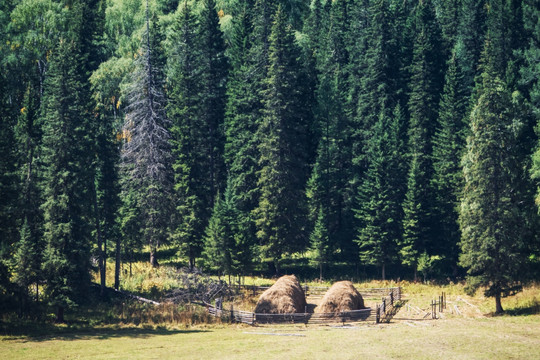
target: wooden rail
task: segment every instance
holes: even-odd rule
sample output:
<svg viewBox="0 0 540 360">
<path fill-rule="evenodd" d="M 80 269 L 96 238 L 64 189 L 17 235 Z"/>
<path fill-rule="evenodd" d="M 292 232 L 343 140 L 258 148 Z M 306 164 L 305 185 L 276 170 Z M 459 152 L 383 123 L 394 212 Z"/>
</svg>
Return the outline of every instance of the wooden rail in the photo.
<svg viewBox="0 0 540 360">
<path fill-rule="evenodd" d="M 396 300 L 401 300 L 401 292 L 400 287 L 396 287 L 392 288 L 361 288 L 357 289 L 364 299 L 369 299 L 380 298 L 383 296 L 388 296 L 389 292 L 393 292 Z M 238 285 L 230 286 L 238 291 L 244 291 L 253 295 L 257 295 L 267 290 L 270 286 L 239 285 Z M 327 292 L 330 287 L 317 286 L 313 286 L 303 285 L 302 287 L 306 296 L 314 296 L 323 295 Z"/>
<path fill-rule="evenodd" d="M 321 324 L 328 323 L 341 323 L 367 321 L 371 321 L 377 323 L 390 321 L 399 307 L 398 305 L 401 300 L 401 288 L 395 288 L 369 289 L 359 289 L 359 291 L 364 298 L 378 296 L 382 295 L 382 303 L 376 307 L 375 312 L 370 308 L 359 310 L 336 313 L 302 313 L 280 314 L 265 314 L 234 310 L 233 307 L 229 310 L 217 308 L 209 303 L 204 303 L 210 315 L 221 318 L 227 321 L 243 323 L 254 325 L 254 324 L 283 323 Z M 309 295 L 319 296 L 328 290 L 328 287 L 314 287 L 304 286 L 304 291 Z M 247 286 L 237 286 L 237 288 L 255 294 L 263 291 L 269 287 Z"/>
<path fill-rule="evenodd" d="M 258 324 L 267 324 L 271 323 L 282 324 L 307 324 L 340 323 L 364 321 L 376 321 L 375 315 L 371 308 L 359 310 L 336 313 L 302 313 L 280 314 L 268 314 L 247 312 L 245 311 L 219 309 L 207 303 L 207 308 L 210 315 L 221 318 L 227 321 L 249 324 L 251 325 Z"/>
</svg>

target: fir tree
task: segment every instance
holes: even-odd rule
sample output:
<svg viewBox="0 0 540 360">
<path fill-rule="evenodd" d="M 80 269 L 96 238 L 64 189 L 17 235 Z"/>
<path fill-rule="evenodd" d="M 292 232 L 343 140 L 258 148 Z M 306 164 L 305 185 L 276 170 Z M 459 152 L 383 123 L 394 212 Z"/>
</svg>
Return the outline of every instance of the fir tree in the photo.
<svg viewBox="0 0 540 360">
<path fill-rule="evenodd" d="M 259 102 L 255 80 L 252 73 L 253 68 L 250 63 L 250 52 L 252 44 L 250 40 L 252 29 L 248 8 L 245 8 L 239 16 L 234 28 L 233 41 L 231 48 L 232 68 L 227 91 L 228 98 L 226 114 L 225 131 L 226 135 L 225 152 L 225 159 L 233 194 L 237 198 L 239 209 L 245 212 L 249 212 L 254 209 L 257 203 L 257 178 L 258 140 L 255 136 L 259 118 Z"/>
<path fill-rule="evenodd" d="M 242 213 L 237 209 L 236 200 L 231 190 L 230 181 L 222 198 L 218 197 L 215 203 L 212 215 L 206 230 L 205 243 L 203 255 L 207 263 L 217 268 L 223 273 L 230 275 L 241 275 L 246 273 L 251 267 L 253 256 L 253 246 L 254 240 L 249 238 L 252 234 L 250 227 L 250 221 L 244 217 Z"/>
<path fill-rule="evenodd" d="M 527 91 L 532 114 L 537 123 L 536 133 L 540 135 L 540 11 L 540 4 L 533 1 L 526 1 L 524 4 L 525 26 L 530 35 L 528 47 L 524 52 L 525 66 L 521 68 L 521 85 L 525 87 Z M 533 155 L 533 163 L 531 171 L 531 175 L 537 187 L 536 200 L 537 206 L 540 206 L 540 147 L 536 143 L 536 150 Z"/>
<path fill-rule="evenodd" d="M 458 35 L 456 41 L 456 55 L 459 60 L 464 83 L 468 90 L 467 95 L 471 94 L 474 87 L 474 81 L 476 76 L 482 50 L 484 46 L 484 42 L 486 31 L 487 5 L 486 1 L 470 0 L 461 0 L 461 4 L 459 12 L 459 22 L 457 31 Z"/>
<path fill-rule="evenodd" d="M 404 144 L 402 139 L 404 127 L 401 110 L 398 104 L 391 116 L 385 115 L 386 111 L 382 111 L 374 127 L 367 156 L 369 164 L 365 179 L 359 192 L 359 209 L 355 212 L 358 219 L 358 229 L 356 241 L 360 250 L 360 259 L 363 264 L 381 266 L 381 279 L 386 280 L 386 266 L 394 263 L 397 258 L 397 246 L 400 241 L 402 232 L 401 223 L 403 217 L 401 205 L 403 201 L 404 187 L 400 184 L 406 173 L 403 163 Z"/>
<path fill-rule="evenodd" d="M 469 290 L 473 291 L 482 286 L 485 287 L 484 295 L 495 298 L 497 314 L 503 312 L 501 298 L 515 293 L 520 290 L 527 273 L 526 268 L 531 249 L 534 244 L 531 231 L 535 226 L 530 215 L 531 201 L 526 173 L 527 169 L 525 157 L 519 144 L 520 133 L 525 128 L 506 85 L 499 77 L 498 64 L 495 67 L 492 61 L 498 62 L 498 57 L 491 59 L 489 47 L 496 45 L 488 41 L 484 61 L 481 85 L 477 92 L 478 99 L 471 115 L 471 135 L 467 141 L 467 151 L 463 161 L 463 169 L 465 186 L 460 211 L 460 227 L 462 232 L 460 264 L 467 268 Z"/>
<path fill-rule="evenodd" d="M 265 95 L 265 111 L 259 131 L 261 137 L 264 136 L 259 147 L 260 153 L 259 163 L 261 167 L 258 182 L 261 196 L 258 207 L 254 211 L 257 228 L 257 234 L 264 254 L 273 260 L 277 273 L 279 273 L 279 260 L 284 253 L 301 250 L 306 246 L 305 225 L 305 208 L 304 189 L 306 178 L 306 161 L 307 127 L 301 115 L 302 94 L 298 92 L 301 86 L 298 82 L 300 70 L 298 60 L 300 54 L 296 44 L 293 31 L 287 23 L 286 16 L 282 9 L 278 8 L 270 39 L 270 64 Z"/>
<path fill-rule="evenodd" d="M 203 0 L 204 5 L 200 16 L 198 36 L 200 43 L 202 68 L 200 90 L 201 112 L 198 116 L 202 117 L 205 135 L 206 139 L 203 144 L 204 158 L 207 158 L 207 170 L 208 194 L 206 194 L 210 208 L 218 191 L 223 191 L 225 187 L 225 166 L 223 160 L 224 142 L 223 125 L 226 101 L 226 85 L 228 70 L 228 63 L 225 53 L 225 45 L 214 0 Z"/>
<path fill-rule="evenodd" d="M 435 253 L 444 255 L 444 259 L 453 269 L 453 274 L 457 275 L 457 259 L 459 252 L 458 245 L 460 237 L 458 222 L 458 206 L 463 184 L 461 165 L 461 161 L 465 148 L 465 142 L 468 126 L 466 119 L 468 98 L 466 95 L 467 91 L 455 51 L 450 60 L 440 107 L 438 121 L 438 128 L 434 137 L 433 160 L 434 173 L 432 187 L 436 193 L 434 208 L 435 229 L 434 234 L 436 238 Z"/>
<path fill-rule="evenodd" d="M 16 144 L 13 129 L 13 120 L 9 114 L 11 113 L 7 95 L 8 94 L 2 66 L 2 72 L 0 79 L 0 149 L 2 155 L 0 157 L 0 196 L 2 200 L 0 203 L 0 230 L 3 234 L 0 238 L 0 291 L 5 290 L 11 287 L 10 272 L 10 265 L 9 260 L 12 255 L 12 247 L 17 241 L 19 237 L 17 231 L 18 201 L 19 183 L 17 179 L 16 165 L 17 161 L 16 154 Z"/>
<path fill-rule="evenodd" d="M 411 66 L 411 77 L 409 105 L 410 120 L 408 133 L 409 137 L 409 153 L 411 163 L 407 185 L 407 193 L 404 205 L 404 231 L 401 255 L 405 265 L 412 266 L 415 270 L 415 280 L 418 256 L 425 251 L 431 252 L 434 244 L 430 243 L 432 224 L 432 218 L 430 182 L 433 175 L 433 168 L 431 160 L 432 144 L 432 137 L 434 133 L 440 94 L 440 88 L 442 71 L 441 67 L 440 36 L 436 21 L 432 1 L 422 1 L 417 6 L 415 13 L 416 39 L 414 44 L 413 59 Z"/>
<path fill-rule="evenodd" d="M 44 126 L 43 149 L 44 183 L 44 237 L 46 244 L 44 255 L 44 269 L 47 281 L 46 291 L 51 304 L 57 307 L 57 321 L 62 322 L 64 309 L 74 305 L 84 299 L 90 280 L 91 213 L 92 203 L 90 191 L 91 185 L 91 159 L 88 154 L 91 143 L 89 133 L 88 115 L 85 111 L 86 103 L 82 96 L 84 92 L 84 77 L 80 74 L 81 60 L 80 48 L 75 40 L 61 40 L 51 59 L 49 74 L 46 83 L 42 111 Z"/>
</svg>

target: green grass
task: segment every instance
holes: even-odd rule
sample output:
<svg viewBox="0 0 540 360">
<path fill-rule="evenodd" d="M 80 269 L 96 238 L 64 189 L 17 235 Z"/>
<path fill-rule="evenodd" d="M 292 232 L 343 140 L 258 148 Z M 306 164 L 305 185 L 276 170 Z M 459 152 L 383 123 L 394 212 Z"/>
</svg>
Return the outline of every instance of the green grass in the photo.
<svg viewBox="0 0 540 360">
<path fill-rule="evenodd" d="M 97 328 L 42 336 L 0 336 L 0 352 L 5 359 L 187 359 L 354 359 L 362 358 L 393 359 L 432 359 L 437 358 L 462 359 L 540 359 L 540 315 L 528 316 L 507 316 L 477 319 L 457 319 L 377 325 L 361 325 L 345 329 L 328 327 L 281 326 L 265 327 L 231 326 L 194 327 L 187 329 L 179 329 L 160 327 Z M 302 336 L 275 336 L 266 334 L 293 334 Z"/>
</svg>

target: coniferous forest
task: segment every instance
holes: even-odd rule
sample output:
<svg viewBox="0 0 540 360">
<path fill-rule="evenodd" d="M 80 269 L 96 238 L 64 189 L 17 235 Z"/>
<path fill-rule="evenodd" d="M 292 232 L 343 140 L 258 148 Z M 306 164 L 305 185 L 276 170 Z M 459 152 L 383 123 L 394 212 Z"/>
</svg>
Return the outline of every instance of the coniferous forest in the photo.
<svg viewBox="0 0 540 360">
<path fill-rule="evenodd" d="M 500 298 L 514 293 L 539 276 L 540 132 L 540 2 L 531 0 L 4 0 L 0 1 L 0 299 L 3 304 L 31 303 L 36 295 L 61 311 L 83 301 L 95 270 L 101 275 L 101 286 L 120 287 L 121 267 L 144 249 L 152 266 L 159 266 L 159 247 L 173 248 L 182 265 L 218 274 L 282 273 L 284 260 L 305 259 L 321 279 L 340 267 L 353 277 L 466 280 L 470 290 L 481 288 L 500 305 Z M 106 284 L 106 262 L 115 263 L 115 284 Z"/>
</svg>

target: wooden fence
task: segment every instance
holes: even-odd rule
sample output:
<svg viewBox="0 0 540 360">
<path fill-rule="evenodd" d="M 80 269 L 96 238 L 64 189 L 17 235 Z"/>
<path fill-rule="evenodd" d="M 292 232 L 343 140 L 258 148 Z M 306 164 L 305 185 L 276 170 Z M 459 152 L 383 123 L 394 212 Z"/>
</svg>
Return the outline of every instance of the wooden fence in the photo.
<svg viewBox="0 0 540 360">
<path fill-rule="evenodd" d="M 364 299 L 378 299 L 385 296 L 389 296 L 389 292 L 392 291 L 397 298 L 397 300 L 401 300 L 401 287 L 396 287 L 394 288 L 363 288 L 357 289 L 360 293 Z M 243 291 L 251 294 L 254 296 L 258 295 L 271 287 L 269 286 L 263 286 L 241 285 L 232 285 L 231 287 L 238 292 Z M 313 286 L 303 285 L 302 287 L 306 296 L 322 296 L 328 291 L 329 287 L 319 286 Z"/>
<path fill-rule="evenodd" d="M 350 322 L 370 321 L 376 323 L 385 322 L 389 322 L 394 315 L 398 308 L 398 305 L 401 300 L 401 288 L 386 288 L 382 289 L 359 289 L 359 291 L 364 298 L 370 298 L 382 296 L 380 305 L 378 304 L 374 312 L 371 308 L 359 310 L 336 313 L 303 313 L 281 314 L 265 314 L 242 311 L 232 309 L 220 309 L 208 303 L 204 303 L 210 315 L 221 318 L 227 321 L 251 324 L 249 325 L 274 323 L 301 324 L 345 323 Z M 324 294 L 328 288 L 322 287 L 311 287 L 305 286 L 304 291 L 311 296 Z M 242 289 L 255 294 L 263 291 L 268 287 L 241 286 Z"/>
</svg>

